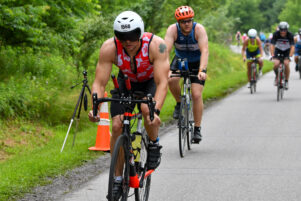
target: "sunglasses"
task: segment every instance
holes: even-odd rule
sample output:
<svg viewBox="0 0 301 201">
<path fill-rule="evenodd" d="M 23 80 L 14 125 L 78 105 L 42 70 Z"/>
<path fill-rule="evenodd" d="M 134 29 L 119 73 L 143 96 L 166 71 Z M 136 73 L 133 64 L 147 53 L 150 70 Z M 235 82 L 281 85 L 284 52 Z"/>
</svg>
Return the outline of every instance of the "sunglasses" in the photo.
<svg viewBox="0 0 301 201">
<path fill-rule="evenodd" d="M 139 40 L 140 38 L 140 29 L 135 29 L 135 30 L 128 32 L 122 32 L 114 31 L 115 35 L 119 41 L 123 42 L 125 41 L 129 41 L 134 42 Z"/>
<path fill-rule="evenodd" d="M 191 23 L 193 20 L 194 19 L 190 19 L 186 20 L 183 20 L 179 21 L 181 25 L 182 24 Z"/>
<path fill-rule="evenodd" d="M 280 29 L 280 32 L 287 32 L 287 29 Z"/>
<path fill-rule="evenodd" d="M 255 39 L 257 37 L 248 37 L 251 39 Z"/>
</svg>

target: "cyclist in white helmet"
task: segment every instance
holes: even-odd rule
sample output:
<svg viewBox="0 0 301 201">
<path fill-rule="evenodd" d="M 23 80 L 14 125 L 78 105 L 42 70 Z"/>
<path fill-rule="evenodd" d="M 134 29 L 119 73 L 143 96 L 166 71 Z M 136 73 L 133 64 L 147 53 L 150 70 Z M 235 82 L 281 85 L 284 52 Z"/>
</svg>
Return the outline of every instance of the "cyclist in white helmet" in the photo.
<svg viewBox="0 0 301 201">
<path fill-rule="evenodd" d="M 274 32 L 273 37 L 271 42 L 270 51 L 272 58 L 273 56 L 274 66 L 274 71 L 276 76 L 275 78 L 274 85 L 278 84 L 277 83 L 278 68 L 280 64 L 279 55 L 284 55 L 285 59 L 284 58 L 285 72 L 285 88 L 287 91 L 288 87 L 288 83 L 290 72 L 289 64 L 290 60 L 289 57 L 292 57 L 294 53 L 294 37 L 292 33 L 288 31 L 290 25 L 286 22 L 280 22 L 278 26 L 278 31 Z"/>
<path fill-rule="evenodd" d="M 142 114 L 144 118 L 144 125 L 151 142 L 148 148 L 148 155 L 147 162 L 149 170 L 159 167 L 161 155 L 160 150 L 163 147 L 159 145 L 158 132 L 161 121 L 159 115 L 165 99 L 168 89 L 168 84 L 169 62 L 165 43 L 163 39 L 151 33 L 144 32 L 144 24 L 142 18 L 136 13 L 132 11 L 124 11 L 117 16 L 114 22 L 114 32 L 115 36 L 105 41 L 100 48 L 99 58 L 96 69 L 95 79 L 92 86 L 92 93 L 97 93 L 98 97 L 104 97 L 105 88 L 110 78 L 113 64 L 115 64 L 119 69 L 118 81 L 119 87 L 122 93 L 126 93 L 124 79 L 124 75 L 127 75 L 131 81 L 132 91 L 142 91 L 146 94 L 152 93 L 156 102 L 155 109 L 154 120 L 150 122 L 148 107 L 144 104 L 141 105 Z M 110 110 L 112 121 L 111 152 L 118 137 L 122 132 L 122 122 L 124 110 L 124 105 L 112 101 Z M 122 176 L 121 178 L 122 165 L 116 173 L 113 189 L 113 197 L 117 200 L 121 196 Z M 99 117 L 93 117 L 92 111 L 89 112 L 89 120 L 94 122 L 99 121 Z"/>
<path fill-rule="evenodd" d="M 260 38 L 257 35 L 257 31 L 254 29 L 250 29 L 248 32 L 248 39 L 243 43 L 242 54 L 243 60 L 245 63 L 246 59 L 250 59 L 253 57 L 254 57 L 258 58 L 259 64 L 259 75 L 263 74 L 262 73 L 263 62 L 261 58 L 263 54 L 263 51 Z M 251 79 L 251 66 L 252 62 L 253 61 L 249 60 L 247 62 L 247 72 L 249 83 Z"/>
</svg>

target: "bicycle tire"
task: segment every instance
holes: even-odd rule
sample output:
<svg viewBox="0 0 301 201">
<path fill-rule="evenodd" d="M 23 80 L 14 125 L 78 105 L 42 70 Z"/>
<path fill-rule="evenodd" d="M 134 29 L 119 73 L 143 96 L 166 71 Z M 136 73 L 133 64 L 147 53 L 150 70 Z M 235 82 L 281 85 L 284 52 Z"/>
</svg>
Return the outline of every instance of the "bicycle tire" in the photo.
<svg viewBox="0 0 301 201">
<path fill-rule="evenodd" d="M 142 137 L 141 141 L 140 158 L 139 162 L 137 163 L 136 164 L 136 168 L 139 179 L 140 178 L 143 172 L 144 168 L 146 168 L 147 156 L 147 149 L 149 141 L 145 130 L 144 128 L 142 132 L 143 134 L 141 135 L 146 137 Z M 151 181 L 151 175 L 148 176 L 148 177 L 144 179 L 143 186 L 140 188 L 135 188 L 135 201 L 147 201 L 149 196 Z"/>
<path fill-rule="evenodd" d="M 282 74 L 280 70 L 278 68 L 278 73 L 277 88 L 277 101 L 280 101 L 281 97 L 281 95 L 282 91 L 281 91 L 283 87 L 282 84 Z"/>
<path fill-rule="evenodd" d="M 251 72 L 249 73 L 251 73 L 250 88 L 250 93 L 253 94 L 253 86 L 254 72 L 254 63 L 252 63 L 251 66 Z"/>
<path fill-rule="evenodd" d="M 179 148 L 180 156 L 183 157 L 184 157 L 185 153 L 185 149 L 187 141 L 187 124 L 186 126 L 187 119 L 186 121 L 187 115 L 187 110 L 186 99 L 183 95 L 181 98 L 180 111 L 178 124 L 179 128 Z"/>
<path fill-rule="evenodd" d="M 122 176 L 123 180 L 122 185 L 122 194 L 120 198 L 118 200 L 126 201 L 128 197 L 129 189 L 129 155 L 128 151 L 123 151 L 128 149 L 127 148 L 127 137 L 124 135 L 120 135 L 117 139 L 115 144 L 114 149 L 111 160 L 110 170 L 109 175 L 109 179 L 108 192 L 107 199 L 110 201 L 116 201 L 116 199 L 113 199 L 112 188 L 113 190 L 114 179 L 115 175 L 115 171 L 117 167 L 117 160 L 119 157 L 124 157 L 124 163 Z"/>
<path fill-rule="evenodd" d="M 191 150 L 191 141 L 193 133 L 194 125 L 193 107 L 193 104 L 190 91 L 188 92 L 189 94 L 189 98 L 190 102 L 188 110 L 188 119 L 187 117 L 188 122 L 188 126 L 187 141 L 187 146 L 188 150 Z"/>
</svg>

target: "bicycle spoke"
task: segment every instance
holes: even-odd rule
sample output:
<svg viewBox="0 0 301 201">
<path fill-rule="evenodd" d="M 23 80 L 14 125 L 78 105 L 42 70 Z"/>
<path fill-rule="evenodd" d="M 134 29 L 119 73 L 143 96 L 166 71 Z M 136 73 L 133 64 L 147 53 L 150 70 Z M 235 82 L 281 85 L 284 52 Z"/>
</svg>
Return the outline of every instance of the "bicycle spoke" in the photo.
<svg viewBox="0 0 301 201">
<path fill-rule="evenodd" d="M 147 156 L 147 149 L 148 139 L 146 131 L 144 130 L 142 133 L 141 147 L 140 152 L 140 158 L 138 162 L 136 162 L 136 168 L 139 179 L 140 178 L 142 177 L 146 170 L 146 165 L 145 167 Z M 151 175 L 150 175 L 143 179 L 143 186 L 140 188 L 135 188 L 135 201 L 146 201 L 148 200 L 151 182 Z"/>
</svg>

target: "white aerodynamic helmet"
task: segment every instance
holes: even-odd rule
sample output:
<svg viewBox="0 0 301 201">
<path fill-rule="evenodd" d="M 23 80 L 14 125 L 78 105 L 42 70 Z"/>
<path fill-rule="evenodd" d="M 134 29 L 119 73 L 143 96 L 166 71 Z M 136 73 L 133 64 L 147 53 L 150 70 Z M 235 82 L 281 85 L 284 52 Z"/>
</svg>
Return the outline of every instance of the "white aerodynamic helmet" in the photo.
<svg viewBox="0 0 301 201">
<path fill-rule="evenodd" d="M 254 29 L 250 29 L 248 32 L 248 36 L 251 38 L 255 38 L 257 35 L 257 31 Z"/>
<path fill-rule="evenodd" d="M 115 35 L 118 39 L 123 41 L 127 40 L 134 41 L 141 39 L 144 32 L 144 23 L 141 17 L 136 13 L 132 11 L 124 11 L 117 16 L 114 22 L 114 27 L 113 25 Z"/>
</svg>

